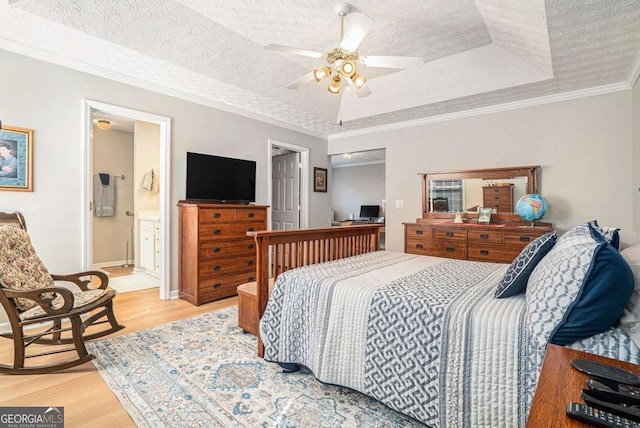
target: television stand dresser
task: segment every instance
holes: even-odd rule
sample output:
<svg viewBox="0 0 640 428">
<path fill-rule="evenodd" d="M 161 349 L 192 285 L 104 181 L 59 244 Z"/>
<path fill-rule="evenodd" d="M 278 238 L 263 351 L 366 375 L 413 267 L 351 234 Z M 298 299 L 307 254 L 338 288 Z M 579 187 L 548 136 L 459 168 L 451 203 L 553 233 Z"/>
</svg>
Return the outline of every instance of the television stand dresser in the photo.
<svg viewBox="0 0 640 428">
<path fill-rule="evenodd" d="M 552 224 L 539 222 L 532 223 L 523 221 L 515 212 L 514 199 L 525 194 L 537 193 L 539 166 L 514 167 L 422 173 L 422 216 L 413 223 L 404 223 L 405 231 L 404 251 L 408 253 L 485 262 L 511 263 L 528 243 L 552 230 Z M 480 206 L 493 209 L 490 224 L 477 224 L 478 210 Z M 456 211 L 460 213 L 463 223 L 454 223 Z M 444 202 L 438 205 L 433 201 Z M 446 211 L 439 211 L 444 206 Z"/>
<path fill-rule="evenodd" d="M 247 232 L 267 229 L 267 206 L 179 201 L 179 297 L 196 305 L 236 295 L 238 285 L 256 280 L 256 253 L 254 239 L 247 236 Z"/>
</svg>

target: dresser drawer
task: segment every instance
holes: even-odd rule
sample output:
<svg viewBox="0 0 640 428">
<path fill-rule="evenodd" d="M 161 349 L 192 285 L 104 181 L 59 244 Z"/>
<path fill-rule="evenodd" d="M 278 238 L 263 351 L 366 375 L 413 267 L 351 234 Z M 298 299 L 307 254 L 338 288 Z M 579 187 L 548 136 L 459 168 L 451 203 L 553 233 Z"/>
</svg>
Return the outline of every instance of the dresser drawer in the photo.
<svg viewBox="0 0 640 428">
<path fill-rule="evenodd" d="M 255 255 L 255 241 L 251 238 L 246 239 L 229 241 L 217 241 L 202 243 L 200 245 L 200 258 L 204 259 L 225 257 L 241 255 Z"/>
<path fill-rule="evenodd" d="M 534 240 L 538 237 L 543 235 L 545 233 L 541 233 L 538 231 L 528 231 L 524 230 L 521 232 L 504 232 L 504 243 L 507 245 L 512 245 L 523 249 L 526 245 Z"/>
<path fill-rule="evenodd" d="M 266 218 L 266 211 L 258 209 L 257 210 L 251 209 L 236 209 L 235 220 L 238 221 L 264 221 Z"/>
<path fill-rule="evenodd" d="M 204 208 L 199 210 L 198 217 L 199 223 L 218 223 L 233 222 L 235 218 L 235 209 L 229 208 Z"/>
<path fill-rule="evenodd" d="M 424 238 L 429 239 L 433 238 L 434 228 L 429 226 L 413 225 L 406 225 L 406 239 L 413 238 Z"/>
<path fill-rule="evenodd" d="M 199 229 L 199 235 L 200 241 L 219 240 L 226 240 L 230 238 L 247 238 L 246 233 L 249 231 L 265 230 L 265 226 L 264 222 L 256 222 L 252 223 L 244 223 L 222 224 L 200 224 Z"/>
<path fill-rule="evenodd" d="M 474 230 L 472 229 L 468 231 L 468 239 L 469 243 L 473 242 L 482 243 L 503 243 L 503 231 L 481 230 Z"/>
<path fill-rule="evenodd" d="M 468 260 L 503 263 L 511 263 L 520 252 L 520 250 L 502 245 L 485 245 L 469 244 L 468 247 Z"/>
<path fill-rule="evenodd" d="M 226 258 L 201 259 L 198 264 L 199 268 L 199 278 L 205 278 L 213 276 L 220 276 L 235 273 L 255 272 L 255 255 L 251 255 L 247 256 L 241 256 Z"/>
<path fill-rule="evenodd" d="M 439 240 L 429 240 L 407 239 L 407 253 L 416 254 L 461 259 L 466 259 L 466 243 L 462 242 L 454 242 Z"/>
<path fill-rule="evenodd" d="M 454 227 L 450 228 L 445 228 L 439 227 L 435 229 L 435 238 L 438 239 L 456 240 L 465 241 L 467 238 L 467 232 L 466 228 L 458 228 Z"/>
<path fill-rule="evenodd" d="M 256 280 L 254 272 L 247 272 L 249 273 L 236 274 L 223 276 L 205 280 L 200 282 L 198 291 L 199 297 L 202 303 L 236 295 L 238 286 L 248 282 L 252 282 Z"/>
</svg>

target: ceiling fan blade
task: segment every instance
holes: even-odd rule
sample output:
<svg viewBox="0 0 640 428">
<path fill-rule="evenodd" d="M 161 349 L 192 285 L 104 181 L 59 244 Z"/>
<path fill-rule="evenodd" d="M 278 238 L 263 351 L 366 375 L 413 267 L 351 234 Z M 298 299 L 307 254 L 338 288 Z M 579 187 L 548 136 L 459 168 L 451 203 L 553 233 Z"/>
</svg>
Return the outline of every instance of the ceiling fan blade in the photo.
<svg viewBox="0 0 640 428">
<path fill-rule="evenodd" d="M 290 89 L 297 89 L 305 84 L 310 82 L 315 81 L 314 74 L 313 76 L 313 71 L 311 71 L 288 85 L 287 88 Z"/>
<path fill-rule="evenodd" d="M 355 93 L 359 98 L 363 98 L 368 96 L 371 95 L 371 91 L 366 83 L 359 89 L 357 89 L 355 85 L 351 79 L 350 78 L 346 78 L 343 80 L 346 80 L 351 91 L 355 92 Z"/>
<path fill-rule="evenodd" d="M 420 68 L 424 63 L 423 58 L 419 57 L 391 56 L 361 56 L 360 58 L 364 66 L 371 67 L 391 68 L 406 69 L 413 69 Z"/>
<path fill-rule="evenodd" d="M 358 13 L 353 13 L 345 16 L 346 26 L 344 34 L 339 46 L 342 49 L 351 52 L 355 52 L 366 35 L 371 28 L 375 20 L 364 14 Z"/>
<path fill-rule="evenodd" d="M 286 46 L 282 45 L 272 44 L 264 45 L 264 49 L 269 50 L 282 52 L 286 53 L 290 53 L 303 56 L 319 59 L 323 57 L 323 53 Z"/>
</svg>

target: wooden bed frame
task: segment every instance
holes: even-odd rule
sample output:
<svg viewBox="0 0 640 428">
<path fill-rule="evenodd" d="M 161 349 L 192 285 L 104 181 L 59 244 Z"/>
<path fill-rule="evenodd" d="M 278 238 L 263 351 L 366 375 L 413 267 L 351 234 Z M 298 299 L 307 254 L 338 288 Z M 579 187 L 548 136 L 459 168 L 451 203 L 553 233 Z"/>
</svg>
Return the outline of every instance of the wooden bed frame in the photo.
<svg viewBox="0 0 640 428">
<path fill-rule="evenodd" d="M 317 229 L 291 230 L 285 231 L 257 231 L 247 232 L 247 235 L 253 237 L 256 243 L 256 283 L 258 321 L 264 314 L 269 296 L 269 278 L 275 280 L 279 274 L 293 268 L 344 258 L 379 250 L 379 229 L 384 224 L 371 224 Z M 258 353 L 259 357 L 264 357 L 264 347 L 258 331 Z"/>
</svg>

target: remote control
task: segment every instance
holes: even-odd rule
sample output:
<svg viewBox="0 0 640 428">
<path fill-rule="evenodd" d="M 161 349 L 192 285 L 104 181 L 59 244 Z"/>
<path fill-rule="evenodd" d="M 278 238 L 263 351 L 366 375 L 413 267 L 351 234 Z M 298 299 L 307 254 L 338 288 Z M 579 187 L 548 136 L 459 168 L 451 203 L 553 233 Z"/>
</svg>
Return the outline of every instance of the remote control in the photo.
<svg viewBox="0 0 640 428">
<path fill-rule="evenodd" d="M 640 423 L 632 421 L 614 414 L 603 411 L 593 407 L 573 402 L 571 402 L 567 405 L 566 414 L 570 417 L 597 427 L 608 428 L 640 428 Z"/>
<path fill-rule="evenodd" d="M 570 362 L 578 370 L 593 376 L 612 380 L 621 383 L 636 386 L 640 386 L 640 377 L 632 372 L 616 367 L 596 362 L 591 360 L 581 359 L 575 359 Z"/>
<path fill-rule="evenodd" d="M 595 390 L 609 392 L 617 396 L 636 400 L 635 404 L 640 404 L 640 388 L 634 386 L 623 384 L 606 379 L 598 379 L 588 378 L 585 383 L 590 390 Z"/>
</svg>

